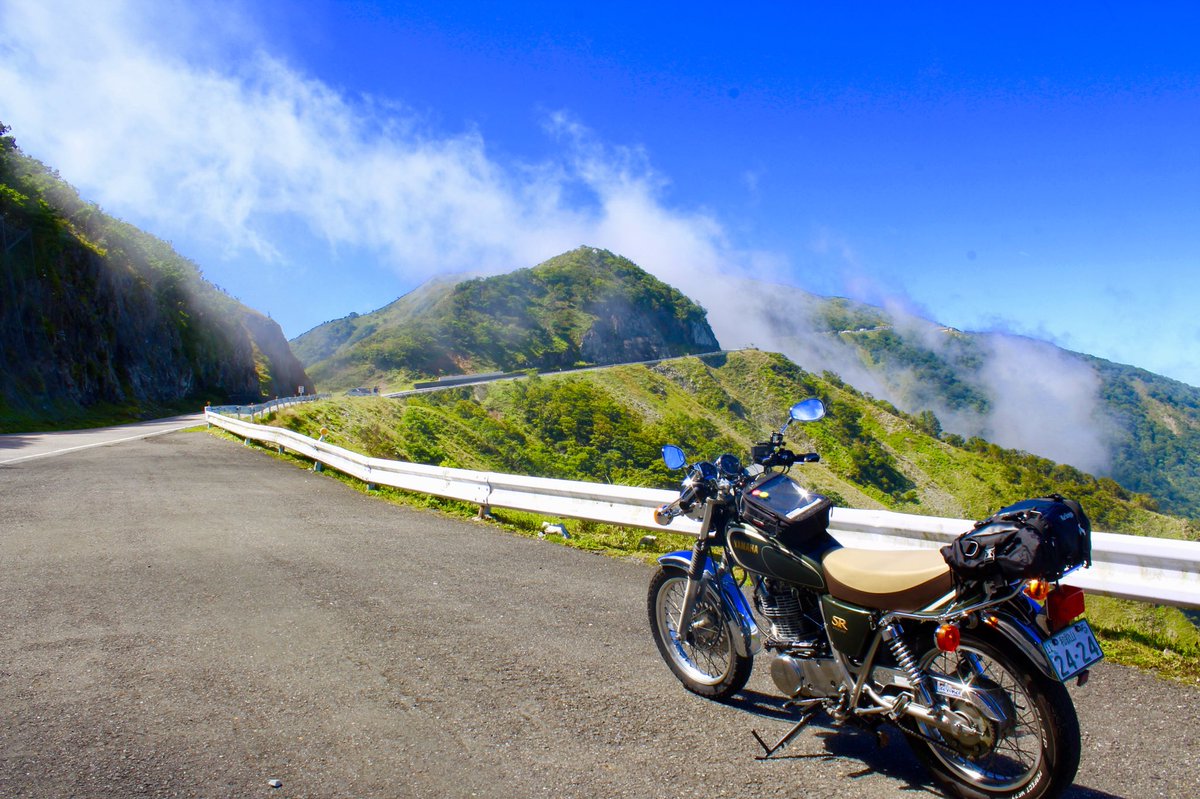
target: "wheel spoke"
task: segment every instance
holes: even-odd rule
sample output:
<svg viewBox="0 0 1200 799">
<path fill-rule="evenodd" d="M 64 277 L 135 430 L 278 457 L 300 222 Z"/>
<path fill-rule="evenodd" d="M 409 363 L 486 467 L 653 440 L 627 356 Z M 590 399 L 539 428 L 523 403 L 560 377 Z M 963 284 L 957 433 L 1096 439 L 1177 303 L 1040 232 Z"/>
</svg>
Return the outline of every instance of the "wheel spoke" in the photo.
<svg viewBox="0 0 1200 799">
<path fill-rule="evenodd" d="M 688 642 L 684 631 L 677 628 L 686 592 L 686 580 L 677 580 L 664 587 L 660 596 L 660 624 L 669 635 L 673 646 L 670 655 L 677 664 L 699 682 L 714 683 L 722 679 L 731 667 L 733 653 L 727 630 L 724 625 L 720 607 L 707 591 L 699 597 L 693 614 L 692 641 Z"/>
<path fill-rule="evenodd" d="M 1016 789 L 1028 782 L 1036 772 L 1041 761 L 1042 721 L 1033 702 L 1015 675 L 985 652 L 964 645 L 953 660 L 947 653 L 934 652 L 925 662 L 925 669 L 950 675 L 967 673 L 964 683 L 975 684 L 990 682 L 1004 691 L 1012 703 L 1014 718 L 1012 724 L 986 754 L 970 756 L 955 749 L 948 738 L 926 728 L 925 733 L 946 743 L 932 745 L 929 750 L 954 773 L 971 784 L 995 791 Z"/>
</svg>

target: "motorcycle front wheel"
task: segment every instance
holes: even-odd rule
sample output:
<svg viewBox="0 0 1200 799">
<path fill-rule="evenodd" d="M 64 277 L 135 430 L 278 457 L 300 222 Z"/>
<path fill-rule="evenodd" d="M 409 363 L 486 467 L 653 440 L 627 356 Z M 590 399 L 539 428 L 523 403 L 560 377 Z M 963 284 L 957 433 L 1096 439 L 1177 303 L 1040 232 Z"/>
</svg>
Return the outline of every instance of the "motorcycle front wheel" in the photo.
<svg viewBox="0 0 1200 799">
<path fill-rule="evenodd" d="M 710 699 L 724 699 L 743 688 L 752 672 L 752 658 L 738 654 L 729 632 L 731 623 L 718 596 L 709 584 L 705 584 L 698 597 L 692 623 L 686 634 L 679 632 L 678 623 L 686 593 L 687 575 L 682 569 L 663 566 L 655 575 L 651 582 L 648 595 L 648 611 L 650 624 L 656 644 L 662 657 L 675 675 L 688 690 Z"/>
<path fill-rule="evenodd" d="M 947 739 L 930 727 L 907 732 L 912 749 L 943 789 L 953 796 L 975 799 L 1050 799 L 1070 786 L 1077 771 L 1081 750 L 1078 717 L 1065 685 L 1042 675 L 1036 667 L 992 637 L 985 638 L 973 633 L 964 633 L 958 650 L 950 654 L 932 648 L 921 659 L 924 670 L 949 675 L 972 673 L 1003 688 L 1014 710 L 1012 724 L 1002 727 L 992 724 L 986 744 L 969 751 Z M 956 709 L 976 722 L 983 721 L 965 701 Z"/>
</svg>

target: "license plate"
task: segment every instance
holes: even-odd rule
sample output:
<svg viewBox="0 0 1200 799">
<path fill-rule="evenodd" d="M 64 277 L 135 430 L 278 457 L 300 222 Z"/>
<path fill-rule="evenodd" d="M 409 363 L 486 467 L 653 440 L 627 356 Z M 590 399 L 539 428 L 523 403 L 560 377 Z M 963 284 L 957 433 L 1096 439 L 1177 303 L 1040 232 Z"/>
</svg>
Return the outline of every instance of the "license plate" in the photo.
<svg viewBox="0 0 1200 799">
<path fill-rule="evenodd" d="M 1084 619 L 1074 623 L 1043 642 L 1042 647 L 1060 681 L 1067 680 L 1103 658 L 1103 653 L 1089 625 Z"/>
</svg>

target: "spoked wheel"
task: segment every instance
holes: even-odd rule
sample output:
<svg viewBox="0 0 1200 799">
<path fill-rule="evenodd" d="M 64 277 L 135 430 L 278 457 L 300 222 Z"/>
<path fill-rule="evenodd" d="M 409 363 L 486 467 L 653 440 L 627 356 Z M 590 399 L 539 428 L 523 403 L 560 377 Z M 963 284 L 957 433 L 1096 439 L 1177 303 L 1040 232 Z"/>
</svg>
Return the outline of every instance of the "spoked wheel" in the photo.
<svg viewBox="0 0 1200 799">
<path fill-rule="evenodd" d="M 1077 715 L 1065 685 L 1044 677 L 1033 665 L 974 634 L 964 633 L 958 650 L 950 654 L 933 649 L 922 657 L 922 665 L 928 672 L 963 676 L 964 680 L 1002 689 L 1011 705 L 1011 719 L 1006 723 L 993 722 L 966 700 L 954 702 L 953 709 L 983 733 L 982 740 L 966 746 L 926 725 L 918 725 L 918 734 L 908 733 L 914 752 L 951 795 L 973 799 L 1045 799 L 1056 796 L 1073 782 L 1080 758 L 1080 739 Z"/>
<path fill-rule="evenodd" d="M 651 628 L 660 653 L 670 668 L 687 689 L 706 698 L 722 699 L 734 694 L 746 684 L 752 670 L 752 657 L 738 655 L 728 629 L 729 621 L 718 595 L 706 584 L 698 597 L 690 630 L 682 634 L 677 626 L 686 594 L 687 574 L 678 568 L 663 567 L 657 572 L 650 585 L 648 597 L 648 611 Z"/>
</svg>

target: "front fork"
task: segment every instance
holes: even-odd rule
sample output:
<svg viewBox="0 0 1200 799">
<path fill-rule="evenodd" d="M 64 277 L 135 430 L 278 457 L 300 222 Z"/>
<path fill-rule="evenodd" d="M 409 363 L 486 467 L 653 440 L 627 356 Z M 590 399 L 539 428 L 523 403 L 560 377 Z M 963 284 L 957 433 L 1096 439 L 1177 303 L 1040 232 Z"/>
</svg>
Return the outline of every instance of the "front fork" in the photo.
<svg viewBox="0 0 1200 799">
<path fill-rule="evenodd" d="M 684 601 L 676 620 L 676 629 L 686 642 L 694 644 L 692 625 L 697 604 L 705 583 L 709 583 L 723 610 L 723 618 L 738 654 L 745 657 L 754 657 L 762 648 L 760 633 L 745 597 L 726 568 L 718 568 L 709 557 L 715 503 L 710 499 L 706 504 L 700 535 L 690 552 L 685 550 L 665 554 L 658 559 L 661 566 L 682 569 L 687 575 Z"/>
<path fill-rule="evenodd" d="M 692 549 L 692 555 L 688 568 L 685 595 L 676 626 L 688 644 L 694 644 L 691 625 L 698 596 L 703 585 L 704 573 L 710 547 L 710 535 L 716 504 L 713 498 L 706 499 L 703 518 L 698 538 Z"/>
</svg>

